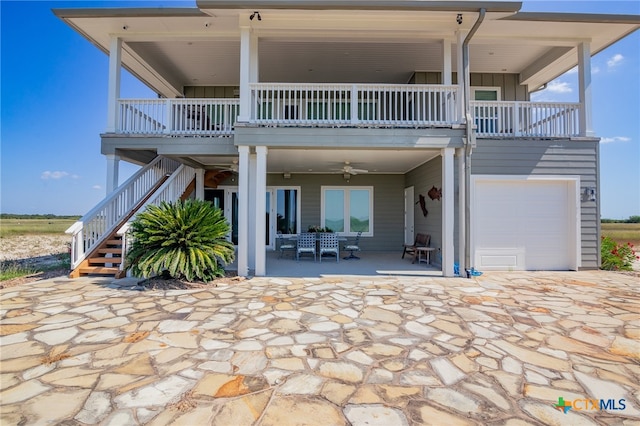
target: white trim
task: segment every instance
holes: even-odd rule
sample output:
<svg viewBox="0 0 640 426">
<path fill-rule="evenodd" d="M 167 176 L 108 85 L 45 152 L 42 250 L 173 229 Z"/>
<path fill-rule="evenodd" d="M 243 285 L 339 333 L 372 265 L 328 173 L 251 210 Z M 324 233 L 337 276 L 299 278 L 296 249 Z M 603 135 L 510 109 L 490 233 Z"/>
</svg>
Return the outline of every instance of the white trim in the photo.
<svg viewBox="0 0 640 426">
<path fill-rule="evenodd" d="M 255 240 L 254 244 L 255 250 L 255 276 L 264 276 L 266 273 L 266 219 L 265 215 L 266 201 L 266 196 L 267 158 L 268 150 L 266 146 L 256 146 L 256 169 L 255 176 L 256 180 L 254 197 L 255 199 L 255 212 L 254 216 L 255 224 Z"/>
<path fill-rule="evenodd" d="M 121 85 L 121 77 L 122 45 L 122 39 L 118 37 L 112 37 L 110 41 L 108 86 L 107 93 L 108 97 L 107 102 L 107 120 L 106 133 L 115 133 L 118 126 L 117 119 L 117 101 L 120 97 Z"/>
<path fill-rule="evenodd" d="M 237 254 L 238 276 L 249 276 L 248 256 L 249 250 L 248 243 L 249 231 L 248 227 L 249 205 L 249 146 L 238 146 L 239 157 L 238 180 L 238 247 Z"/>
<path fill-rule="evenodd" d="M 497 95 L 497 97 L 496 101 L 500 101 L 502 100 L 501 93 L 501 87 L 497 86 L 471 86 L 470 91 L 471 89 L 471 101 L 477 100 L 475 98 L 476 91 L 495 91 Z"/>
<path fill-rule="evenodd" d="M 581 251 L 581 215 L 580 192 L 580 175 L 472 175 L 471 178 L 471 228 L 471 243 L 472 263 L 475 256 L 475 230 L 478 229 L 478 217 L 474 213 L 477 207 L 474 195 L 476 191 L 477 183 L 483 181 L 547 181 L 564 182 L 571 185 L 570 192 L 574 195 L 568 199 L 569 204 L 568 209 L 570 215 L 575 225 L 569 232 L 568 236 L 572 247 L 570 247 L 570 263 L 569 268 L 572 270 L 577 270 L 582 266 Z"/>
<path fill-rule="evenodd" d="M 454 276 L 454 226 L 455 216 L 454 201 L 455 197 L 454 184 L 455 177 L 454 156 L 455 148 L 445 148 L 441 150 L 442 160 L 442 181 L 443 185 L 442 192 L 442 245 L 441 249 L 442 261 L 442 271 L 444 277 L 450 277 Z"/>
<path fill-rule="evenodd" d="M 321 188 L 321 215 L 320 226 L 325 226 L 325 190 L 344 190 L 344 231 L 339 231 L 340 235 L 349 236 L 354 236 L 358 233 L 350 231 L 350 208 L 349 210 L 350 195 L 349 190 L 365 190 L 369 191 L 369 232 L 361 232 L 363 237 L 374 237 L 374 186 L 341 186 L 323 185 Z"/>
</svg>

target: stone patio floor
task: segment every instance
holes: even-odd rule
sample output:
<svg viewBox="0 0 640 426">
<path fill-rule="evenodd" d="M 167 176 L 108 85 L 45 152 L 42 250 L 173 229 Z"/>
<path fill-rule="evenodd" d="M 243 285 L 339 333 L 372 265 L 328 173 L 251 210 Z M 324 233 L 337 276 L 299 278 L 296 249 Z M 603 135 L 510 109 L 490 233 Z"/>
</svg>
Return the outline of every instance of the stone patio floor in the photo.
<svg viewBox="0 0 640 426">
<path fill-rule="evenodd" d="M 476 425 L 639 425 L 640 421 L 640 297 L 638 276 L 601 271 L 489 273 L 471 279 L 431 277 L 389 277 L 335 276 L 328 278 L 257 278 L 209 289 L 158 291 L 142 291 L 129 279 L 114 282 L 105 278 L 55 279 L 0 290 L 0 401 L 0 424 L 205 425 L 400 425 L 418 424 Z M 556 408 L 561 400 L 568 408 Z"/>
</svg>

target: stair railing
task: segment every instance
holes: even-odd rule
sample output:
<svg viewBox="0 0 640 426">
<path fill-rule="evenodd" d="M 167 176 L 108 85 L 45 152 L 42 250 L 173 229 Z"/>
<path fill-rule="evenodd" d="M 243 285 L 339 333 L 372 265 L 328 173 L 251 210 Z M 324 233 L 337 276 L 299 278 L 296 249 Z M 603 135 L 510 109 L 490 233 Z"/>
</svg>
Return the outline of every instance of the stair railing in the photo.
<svg viewBox="0 0 640 426">
<path fill-rule="evenodd" d="M 150 163 L 139 170 L 80 219 L 64 232 L 72 235 L 71 250 L 71 270 L 77 268 L 90 252 L 98 246 L 118 227 L 120 223 L 148 194 L 157 184 L 164 177 L 173 173 L 181 164 L 177 161 L 166 157 L 158 156 Z"/>
<path fill-rule="evenodd" d="M 128 251 L 132 244 L 131 236 L 128 233 L 132 222 L 139 212 L 144 211 L 150 204 L 159 205 L 163 202 L 173 202 L 180 199 L 189 185 L 195 177 L 195 169 L 189 166 L 182 164 L 154 193 L 136 212 L 129 220 L 118 229 L 117 234 L 122 237 L 122 257 L 125 258 Z M 120 264 L 120 270 L 124 272 L 126 267 L 124 259 Z"/>
</svg>

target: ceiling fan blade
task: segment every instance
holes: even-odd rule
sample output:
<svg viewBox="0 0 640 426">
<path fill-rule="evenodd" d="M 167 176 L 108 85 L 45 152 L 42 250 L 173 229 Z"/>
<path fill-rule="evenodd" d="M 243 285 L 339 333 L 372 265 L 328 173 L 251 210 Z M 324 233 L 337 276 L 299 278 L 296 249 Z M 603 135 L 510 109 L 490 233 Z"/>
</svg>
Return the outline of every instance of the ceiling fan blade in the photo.
<svg viewBox="0 0 640 426">
<path fill-rule="evenodd" d="M 367 173 L 370 171 L 363 169 L 351 169 L 351 173 L 355 172 L 356 173 Z"/>
</svg>

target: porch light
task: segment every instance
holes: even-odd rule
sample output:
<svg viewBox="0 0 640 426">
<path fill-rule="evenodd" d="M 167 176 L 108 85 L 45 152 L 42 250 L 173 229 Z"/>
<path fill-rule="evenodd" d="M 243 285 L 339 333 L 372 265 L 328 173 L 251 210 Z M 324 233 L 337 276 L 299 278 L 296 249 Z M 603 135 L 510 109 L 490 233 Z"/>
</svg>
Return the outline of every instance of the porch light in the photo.
<svg viewBox="0 0 640 426">
<path fill-rule="evenodd" d="M 260 13 L 258 11 L 254 11 L 250 16 L 249 19 L 252 20 L 257 17 L 257 20 L 260 21 L 262 20 Z"/>
<path fill-rule="evenodd" d="M 457 14 L 456 21 L 459 25 L 461 25 L 463 21 L 463 17 L 462 14 Z"/>
</svg>

